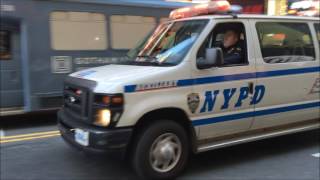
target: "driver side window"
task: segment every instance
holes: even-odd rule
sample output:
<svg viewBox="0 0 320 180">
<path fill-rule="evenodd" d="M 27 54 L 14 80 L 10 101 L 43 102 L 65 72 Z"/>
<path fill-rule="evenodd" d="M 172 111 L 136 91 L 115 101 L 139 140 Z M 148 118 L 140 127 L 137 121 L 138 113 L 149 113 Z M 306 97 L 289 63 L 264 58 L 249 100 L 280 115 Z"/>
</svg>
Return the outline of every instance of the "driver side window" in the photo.
<svg viewBox="0 0 320 180">
<path fill-rule="evenodd" d="M 197 61 L 211 61 L 211 59 L 206 58 L 206 50 L 214 48 L 220 48 L 222 51 L 223 57 L 223 64 L 219 66 L 233 66 L 244 65 L 248 64 L 247 57 L 247 53 L 245 31 L 244 25 L 240 22 L 235 22 L 233 23 L 221 23 L 217 24 L 213 30 L 205 40 L 202 45 L 198 51 L 197 56 Z"/>
</svg>

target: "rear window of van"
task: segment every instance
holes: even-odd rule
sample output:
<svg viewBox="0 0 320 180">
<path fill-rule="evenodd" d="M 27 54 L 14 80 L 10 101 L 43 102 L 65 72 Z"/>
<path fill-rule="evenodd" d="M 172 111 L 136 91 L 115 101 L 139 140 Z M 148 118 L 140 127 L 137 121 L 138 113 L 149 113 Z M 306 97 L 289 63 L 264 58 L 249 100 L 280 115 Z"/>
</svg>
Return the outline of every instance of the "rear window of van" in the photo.
<svg viewBox="0 0 320 180">
<path fill-rule="evenodd" d="M 261 51 L 263 58 L 266 63 L 286 63 L 291 62 L 310 61 L 315 60 L 315 51 L 310 30 L 308 24 L 304 23 L 298 23 L 276 22 L 258 22 L 256 25 L 257 32 L 259 37 Z"/>
</svg>

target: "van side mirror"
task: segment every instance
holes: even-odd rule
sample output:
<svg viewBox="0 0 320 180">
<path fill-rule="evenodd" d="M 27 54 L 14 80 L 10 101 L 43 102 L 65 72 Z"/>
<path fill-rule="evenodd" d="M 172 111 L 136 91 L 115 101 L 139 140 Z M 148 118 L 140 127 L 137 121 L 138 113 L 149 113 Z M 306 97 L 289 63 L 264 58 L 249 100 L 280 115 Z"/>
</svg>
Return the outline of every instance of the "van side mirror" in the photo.
<svg viewBox="0 0 320 180">
<path fill-rule="evenodd" d="M 205 52 L 205 58 L 197 59 L 197 67 L 200 69 L 207 69 L 213 67 L 215 67 L 223 65 L 223 54 L 221 48 L 207 48 Z"/>
</svg>

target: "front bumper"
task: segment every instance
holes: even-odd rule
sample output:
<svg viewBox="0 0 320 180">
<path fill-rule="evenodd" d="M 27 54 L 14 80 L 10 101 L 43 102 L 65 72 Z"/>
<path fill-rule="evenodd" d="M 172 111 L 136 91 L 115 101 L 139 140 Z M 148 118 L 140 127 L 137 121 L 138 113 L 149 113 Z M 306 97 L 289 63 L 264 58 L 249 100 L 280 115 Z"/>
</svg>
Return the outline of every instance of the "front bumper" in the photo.
<svg viewBox="0 0 320 180">
<path fill-rule="evenodd" d="M 127 146 L 130 140 L 132 132 L 132 128 L 122 128 L 108 129 L 94 126 L 89 124 L 72 118 L 66 115 L 63 109 L 58 112 L 58 127 L 60 131 L 61 135 L 65 141 L 74 147 L 82 151 L 90 153 L 115 153 L 121 156 L 125 154 Z M 75 129 L 80 129 L 89 133 L 88 141 L 88 145 L 82 145 L 78 143 L 75 139 Z"/>
</svg>

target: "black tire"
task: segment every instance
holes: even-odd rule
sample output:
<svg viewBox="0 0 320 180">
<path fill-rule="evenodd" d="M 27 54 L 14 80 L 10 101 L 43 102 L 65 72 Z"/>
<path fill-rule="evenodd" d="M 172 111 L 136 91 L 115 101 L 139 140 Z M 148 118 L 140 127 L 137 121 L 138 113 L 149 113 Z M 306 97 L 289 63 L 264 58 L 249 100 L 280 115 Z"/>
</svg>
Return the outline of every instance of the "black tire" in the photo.
<svg viewBox="0 0 320 180">
<path fill-rule="evenodd" d="M 137 136 L 135 145 L 133 147 L 133 153 L 132 162 L 133 168 L 139 177 L 143 179 L 173 179 L 179 175 L 183 170 L 186 166 L 190 150 L 189 149 L 189 142 L 187 134 L 183 127 L 177 123 L 173 121 L 167 120 L 160 120 L 151 124 L 143 129 L 141 133 Z M 151 164 L 150 159 L 150 155 L 151 147 L 153 143 L 156 139 L 162 135 L 169 134 L 174 134 L 180 140 L 181 144 L 181 151 L 180 157 L 176 164 L 172 168 L 172 169 L 166 172 L 160 172 L 154 169 Z"/>
</svg>

